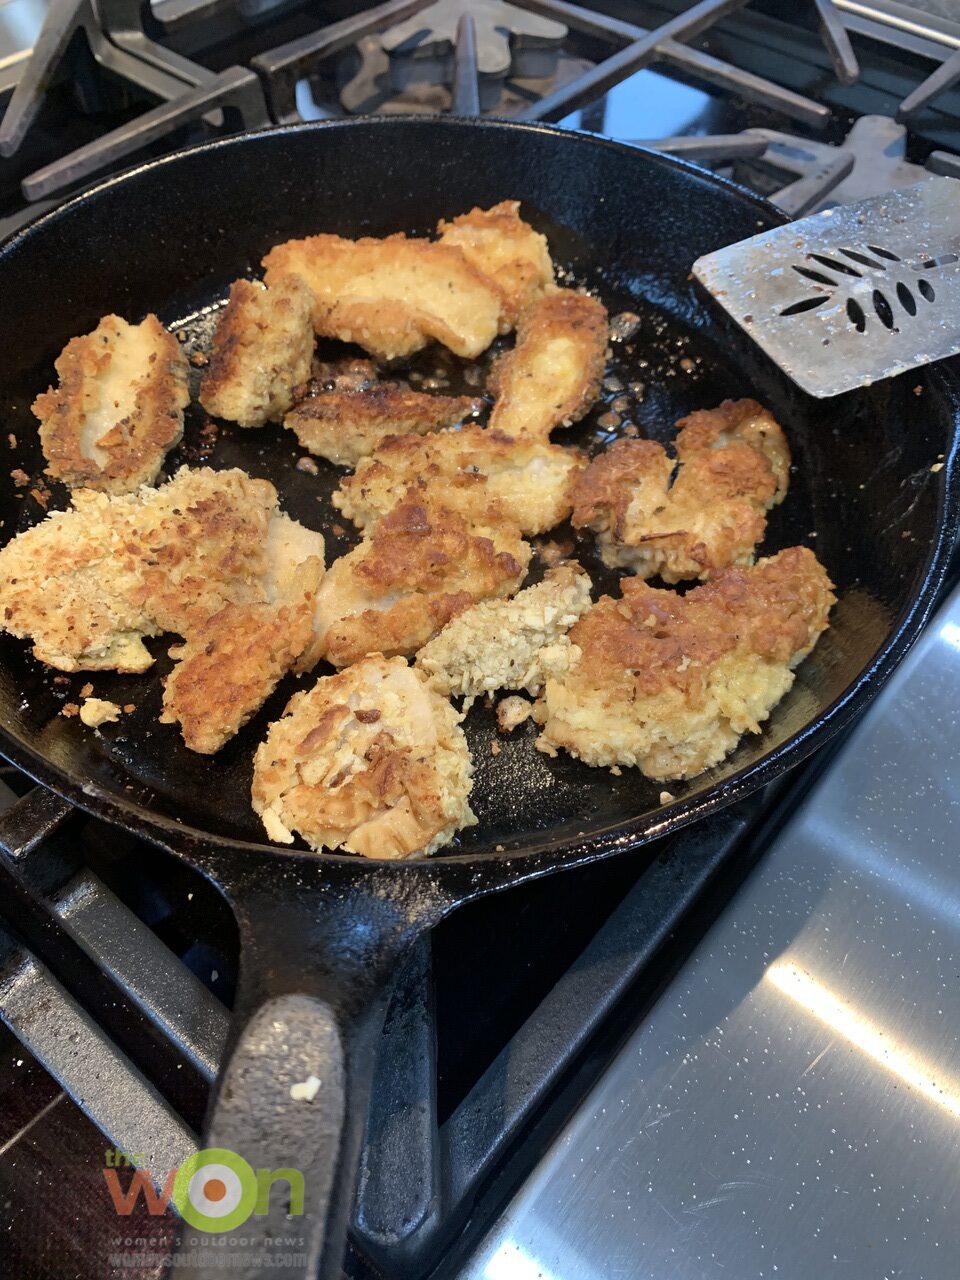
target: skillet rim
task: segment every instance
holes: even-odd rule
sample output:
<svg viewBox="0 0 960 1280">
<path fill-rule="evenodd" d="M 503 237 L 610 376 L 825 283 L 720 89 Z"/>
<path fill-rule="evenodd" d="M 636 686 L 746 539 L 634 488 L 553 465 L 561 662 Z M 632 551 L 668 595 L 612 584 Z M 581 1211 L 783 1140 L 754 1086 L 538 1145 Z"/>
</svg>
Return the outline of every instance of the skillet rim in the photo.
<svg viewBox="0 0 960 1280">
<path fill-rule="evenodd" d="M 581 865 L 645 843 L 704 818 L 769 783 L 811 755 L 864 710 L 912 646 L 930 616 L 946 572 L 960 522 L 960 428 L 958 424 L 945 456 L 938 489 L 937 535 L 923 568 L 921 585 L 892 626 L 881 649 L 832 703 L 794 734 L 755 761 L 696 795 L 574 841 L 545 837 L 502 852 L 448 853 L 397 861 L 309 851 L 225 837 L 169 818 L 55 765 L 7 727 L 0 724 L 0 753 L 40 784 L 87 813 L 102 818 L 200 865 L 211 853 L 262 855 L 292 863 L 336 867 L 360 874 L 392 868 L 432 868 L 437 876 L 457 867 L 459 874 L 494 865 L 505 869 L 519 863 L 522 879 L 561 866 Z M 782 224 L 790 220 L 766 199 L 732 181 L 675 156 L 594 133 L 537 122 L 408 114 L 328 120 L 270 127 L 202 142 L 130 167 L 85 190 L 14 231 L 0 243 L 0 259 L 116 188 L 196 154 L 235 148 L 269 137 L 337 129 L 389 129 L 402 124 L 434 129 L 498 129 L 579 140 L 633 158 L 638 152 L 649 162 L 689 172 L 699 180 L 727 192 Z M 960 392 L 954 391 L 959 416 Z"/>
</svg>

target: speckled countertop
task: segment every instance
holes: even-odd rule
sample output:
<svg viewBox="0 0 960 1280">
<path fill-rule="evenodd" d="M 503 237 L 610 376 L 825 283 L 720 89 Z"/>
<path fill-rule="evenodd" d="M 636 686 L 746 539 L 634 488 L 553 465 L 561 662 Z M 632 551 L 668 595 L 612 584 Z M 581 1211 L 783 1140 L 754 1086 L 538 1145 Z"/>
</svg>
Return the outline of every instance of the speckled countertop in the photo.
<svg viewBox="0 0 960 1280">
<path fill-rule="evenodd" d="M 463 1273 L 472 1280 L 708 1280 L 825 1280 L 957 1280 L 960 1268 L 960 597 L 953 593 L 908 659 L 747 882 L 623 1049 Z"/>
</svg>

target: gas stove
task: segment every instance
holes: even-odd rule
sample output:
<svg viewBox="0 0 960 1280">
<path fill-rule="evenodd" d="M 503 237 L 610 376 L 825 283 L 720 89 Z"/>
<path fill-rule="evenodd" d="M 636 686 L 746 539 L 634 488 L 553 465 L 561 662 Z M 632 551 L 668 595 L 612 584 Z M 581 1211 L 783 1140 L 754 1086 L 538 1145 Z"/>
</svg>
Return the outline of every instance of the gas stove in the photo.
<svg viewBox="0 0 960 1280">
<path fill-rule="evenodd" d="M 836 0 L 571 5 L 559 0 L 392 0 L 374 7 L 267 0 L 51 0 L 0 1 L 0 235 L 103 177 L 164 151 L 223 132 L 373 112 L 450 112 L 545 120 L 671 151 L 744 182 L 795 215 L 914 183 L 928 173 L 960 175 L 960 22 L 951 3 Z M 552 1185 L 539 1159 L 557 1143 L 585 1142 L 582 1099 L 606 1079 L 637 1026 L 664 1016 L 663 992 L 747 876 L 831 761 L 823 752 L 795 776 L 636 856 L 568 873 L 462 909 L 438 928 L 402 974 L 383 1040 L 346 1267 L 352 1277 L 454 1275 L 469 1267 L 489 1278 L 534 1276 L 497 1217 L 514 1196 Z M 225 1041 L 239 955 L 231 910 L 207 882 L 167 855 L 91 820 L 6 769 L 0 827 L 0 1090 L 0 1195 L 5 1275 L 160 1276 L 177 1229 L 174 1217 L 142 1201 L 118 1218 L 103 1179 L 114 1153 L 160 1152 L 167 1169 L 193 1152 Z M 19 834 L 39 819 L 47 838 L 24 844 Z M 26 876 L 28 893 L 5 873 L 12 860 Z"/>
</svg>

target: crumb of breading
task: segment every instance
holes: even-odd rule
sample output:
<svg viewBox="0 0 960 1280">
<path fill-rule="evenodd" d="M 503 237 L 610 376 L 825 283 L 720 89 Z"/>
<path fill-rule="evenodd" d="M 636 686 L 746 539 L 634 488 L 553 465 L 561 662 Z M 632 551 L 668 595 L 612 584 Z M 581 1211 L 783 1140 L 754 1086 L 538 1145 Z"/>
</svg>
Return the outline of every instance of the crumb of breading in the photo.
<svg viewBox="0 0 960 1280">
<path fill-rule="evenodd" d="M 706 579 L 722 567 L 753 563 L 755 549 L 766 530 L 766 511 L 783 500 L 788 486 L 790 454 L 781 429 L 769 413 L 753 400 L 726 401 L 715 410 L 695 412 L 677 423 L 681 428 L 675 444 L 680 466 L 653 440 L 619 440 L 594 459 L 578 480 L 572 524 L 596 531 L 604 564 L 628 568 L 645 578 L 658 575 L 671 584 L 689 578 Z"/>
<path fill-rule="evenodd" d="M 135 711 L 137 705 L 132 703 L 128 703 L 123 706 L 122 710 L 126 713 L 129 714 Z"/>
<path fill-rule="evenodd" d="M 512 436 L 532 436 L 546 439 L 554 428 L 573 424 L 586 413 L 598 397 L 605 366 L 608 340 L 606 310 L 595 298 L 568 290 L 559 290 L 539 298 L 520 318 L 515 349 L 498 356 L 491 369 L 487 387 L 497 396 L 489 421 L 490 428 Z"/>
<path fill-rule="evenodd" d="M 364 238 L 354 241 L 325 233 L 276 245 L 263 260 L 267 285 L 283 274 L 294 273 L 302 277 L 314 294 L 313 321 L 317 334 L 359 344 L 377 358 L 388 360 L 411 355 L 435 339 L 462 357 L 475 358 L 489 345 L 498 332 L 502 299 L 498 287 L 479 272 L 457 247 L 394 235 L 384 239 Z"/>
<path fill-rule="evenodd" d="M 622 770 L 618 765 L 614 765 L 609 767 L 609 773 L 613 776 L 618 777 L 622 776 Z"/>
<path fill-rule="evenodd" d="M 317 581 L 322 570 L 323 538 L 281 513 L 274 487 L 239 470 L 181 469 L 175 478 L 159 489 L 142 488 L 136 495 L 112 497 L 86 489 L 75 493 L 71 510 L 51 513 L 39 524 L 17 536 L 0 551 L 0 622 L 10 634 L 33 638 L 35 657 L 63 671 L 114 669 L 123 672 L 144 671 L 154 662 L 142 639 L 173 631 L 185 637 L 227 604 L 286 604 L 304 593 L 300 576 L 305 571 Z"/>
<path fill-rule="evenodd" d="M 296 462 L 296 469 L 302 472 L 315 476 L 319 474 L 319 468 L 312 458 L 308 456 L 303 456 Z"/>
<path fill-rule="evenodd" d="M 271 280 L 269 289 L 259 282 L 238 279 L 231 287 L 227 305 L 221 313 L 213 338 L 210 362 L 199 392 L 200 402 L 208 412 L 246 427 L 258 427 L 269 421 L 280 421 L 292 405 L 294 388 L 309 378 L 314 346 L 312 319 L 313 296 L 305 283 L 296 276 L 278 276 Z"/>
<path fill-rule="evenodd" d="M 58 675 L 53 676 L 53 683 L 56 685 L 66 685 L 70 683 L 68 676 Z"/>
<path fill-rule="evenodd" d="M 481 408 L 481 402 L 472 398 L 435 395 L 414 391 L 397 382 L 384 382 L 353 390 L 320 391 L 299 401 L 284 419 L 284 425 L 294 432 L 303 447 L 339 465 L 353 466 L 375 450 L 385 438 L 406 433 L 427 433 L 458 423 Z"/>
<path fill-rule="evenodd" d="M 676 798 L 673 794 L 666 790 L 661 790 L 659 797 L 659 804 L 664 805 L 670 803 Z"/>
<path fill-rule="evenodd" d="M 65 703 L 61 709 L 59 714 L 67 718 L 72 718 L 78 716 L 80 713 L 80 706 L 75 703 L 71 702 L 69 703 Z"/>
<path fill-rule="evenodd" d="M 450 619 L 481 599 L 512 593 L 520 585 L 532 552 L 515 527 L 505 523 L 493 528 L 469 525 L 463 517 L 413 490 L 375 526 L 358 547 L 333 563 L 317 594 L 315 626 L 322 655 L 335 666 L 345 666 L 369 653 L 412 654 L 433 637 Z"/>
<path fill-rule="evenodd" d="M 22 488 L 30 483 L 30 476 L 22 468 L 15 468 L 11 470 L 10 475 L 16 487 Z"/>
<path fill-rule="evenodd" d="M 252 801 L 270 839 L 290 844 L 296 831 L 315 849 L 342 849 L 368 857 L 392 859 L 429 854 L 446 843 L 459 829 L 477 822 L 468 804 L 472 781 L 472 761 L 456 712 L 447 701 L 430 690 L 420 675 L 401 658 L 387 659 L 376 653 L 337 674 L 321 678 L 311 690 L 293 695 L 281 719 L 273 724 L 255 756 Z"/>
<path fill-rule="evenodd" d="M 503 688 L 538 693 L 548 675 L 558 675 L 567 670 L 577 657 L 566 633 L 591 605 L 589 576 L 575 563 L 568 563 L 549 570 L 541 582 L 522 591 L 512 599 L 485 600 L 459 614 L 419 652 L 416 662 L 435 690 L 447 696 L 463 696 L 472 699 Z"/>
<path fill-rule="evenodd" d="M 944 469 L 944 463 L 940 462 L 937 462 L 930 467 L 931 473 L 937 473 Z"/>
<path fill-rule="evenodd" d="M 554 283 L 554 270 L 546 238 L 519 217 L 519 201 L 507 200 L 485 210 L 476 208 L 449 221 L 441 220 L 437 228 L 441 243 L 459 247 L 470 262 L 496 284 L 502 298 L 500 332 L 507 332 L 515 326 L 522 310 Z"/>
<path fill-rule="evenodd" d="M 91 728 L 97 728 L 103 724 L 117 721 L 121 713 L 121 708 L 111 701 L 93 697 L 87 697 L 79 708 L 79 717 L 84 724 Z"/>
<path fill-rule="evenodd" d="M 809 549 L 797 546 L 747 568 L 730 568 L 684 595 L 651 587 L 638 578 L 625 578 L 621 600 L 605 597 L 574 626 L 569 637 L 583 655 L 567 674 L 547 680 L 540 702 L 546 718 L 538 746 L 565 749 L 588 764 L 637 766 L 647 776 L 658 781 L 693 777 L 724 759 L 746 731 L 755 733 L 794 682 L 794 671 L 827 627 L 829 611 L 835 600 L 827 574 Z"/>
<path fill-rule="evenodd" d="M 47 473 L 74 489 L 89 488 L 112 494 L 129 493 L 156 480 L 167 453 L 183 435 L 183 412 L 189 401 L 188 364 L 177 342 L 152 313 L 136 326 L 115 315 L 106 315 L 92 333 L 71 340 L 54 363 L 60 383 L 36 398 L 31 409 L 40 422 L 40 440 L 47 463 Z"/>
<path fill-rule="evenodd" d="M 209 363 L 209 357 L 203 351 L 195 351 L 190 355 L 189 360 L 190 364 L 195 368 L 205 368 Z"/>
<path fill-rule="evenodd" d="M 553 539 L 536 545 L 537 552 L 541 560 L 551 568 L 570 556 L 573 550 L 573 543 L 567 540 L 561 543 Z"/>
<path fill-rule="evenodd" d="M 14 432 L 9 432 L 7 436 L 8 445 L 12 448 L 17 448 L 17 438 Z"/>
<path fill-rule="evenodd" d="M 308 576 L 301 599 L 282 607 L 268 604 L 228 605 L 192 632 L 186 642 L 169 650 L 177 663 L 165 680 L 161 723 L 179 723 L 184 741 L 190 749 L 207 755 L 216 752 L 259 710 L 285 673 L 295 667 L 312 639 L 312 584 Z"/>
<path fill-rule="evenodd" d="M 499 755 L 502 749 L 500 743 L 495 739 L 490 742 L 490 753 L 495 756 Z"/>
<path fill-rule="evenodd" d="M 93 694 L 94 686 L 89 681 L 81 687 L 79 696 L 82 698 L 88 698 Z"/>
<path fill-rule="evenodd" d="M 523 534 L 534 534 L 553 527 L 571 513 L 575 480 L 587 461 L 578 451 L 533 439 L 514 439 L 475 425 L 424 437 L 405 435 L 386 438 L 369 458 L 360 463 L 354 475 L 345 477 L 332 499 L 334 505 L 363 529 L 391 509 L 411 486 L 420 483 L 429 494 L 474 522 L 487 524 L 507 520 L 517 524 Z"/>
<path fill-rule="evenodd" d="M 501 699 L 496 705 L 496 713 L 498 728 L 502 733 L 510 733 L 517 727 L 531 717 L 535 705 L 518 695 L 511 695 Z"/>
</svg>

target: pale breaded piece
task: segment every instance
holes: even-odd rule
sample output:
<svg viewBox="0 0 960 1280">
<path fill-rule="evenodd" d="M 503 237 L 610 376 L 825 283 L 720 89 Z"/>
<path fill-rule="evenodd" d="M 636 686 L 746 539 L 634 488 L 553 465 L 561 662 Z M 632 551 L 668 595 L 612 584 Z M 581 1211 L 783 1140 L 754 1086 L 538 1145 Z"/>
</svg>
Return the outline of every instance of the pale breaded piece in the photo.
<svg viewBox="0 0 960 1280">
<path fill-rule="evenodd" d="M 350 390 L 319 391 L 300 401 L 284 419 L 284 425 L 293 431 L 302 445 L 311 453 L 340 465 L 353 466 L 373 452 L 386 437 L 404 433 L 424 434 L 454 425 L 480 409 L 481 401 L 469 398 L 427 394 L 414 391 L 398 383 L 382 382 L 369 387 Z"/>
<path fill-rule="evenodd" d="M 446 431 L 422 438 L 414 435 L 393 436 L 383 441 L 372 456 L 360 463 L 354 475 L 344 477 L 332 503 L 361 528 L 366 528 L 392 508 L 413 484 L 422 484 L 430 495 L 475 523 L 490 524 L 505 519 L 517 525 L 525 536 L 546 531 L 567 517 L 571 512 L 575 480 L 587 461 L 578 451 L 530 438 L 513 439 L 498 432 L 472 425 L 457 431 Z"/>
<path fill-rule="evenodd" d="M 556 290 L 537 299 L 521 317 L 514 349 L 496 358 L 487 384 L 497 397 L 489 421 L 490 428 L 512 436 L 530 436 L 546 439 L 554 428 L 577 422 L 589 409 L 598 397 L 608 349 L 608 319 L 606 309 L 594 298 L 568 290 Z"/>
<path fill-rule="evenodd" d="M 54 363 L 60 383 L 37 397 L 31 409 L 40 422 L 40 437 L 49 475 L 75 489 L 89 488 L 112 494 L 129 493 L 156 480 L 167 452 L 180 441 L 183 431 L 183 412 L 189 401 L 187 361 L 177 341 L 152 313 L 136 326 L 115 315 L 106 315 L 92 333 L 71 340 Z"/>
<path fill-rule="evenodd" d="M 783 500 L 788 486 L 790 457 L 784 434 L 772 416 L 753 400 L 726 401 L 715 410 L 697 412 L 677 423 L 682 429 L 675 443 L 680 464 L 670 485 L 676 464 L 659 444 L 649 440 L 619 440 L 591 462 L 576 484 L 573 524 L 596 531 L 604 564 L 628 568 L 645 578 L 659 575 L 669 584 L 692 578 L 704 580 L 727 566 L 753 563 L 755 548 L 766 532 L 766 511 Z"/>
<path fill-rule="evenodd" d="M 266 288 L 262 283 L 240 279 L 233 284 L 213 336 L 210 360 L 200 388 L 199 401 L 209 413 L 244 427 L 259 427 L 270 421 L 280 421 L 293 402 L 293 389 L 309 379 L 314 346 L 312 319 L 313 294 L 298 276 L 279 276 Z"/>
<path fill-rule="evenodd" d="M 340 849 L 374 858 L 396 859 L 429 854 L 449 841 L 457 830 L 477 822 L 469 806 L 473 766 L 458 716 L 448 701 L 429 689 L 422 676 L 400 658 L 386 659 L 378 653 L 335 675 L 321 678 L 311 691 L 296 693 L 255 754 L 252 802 L 271 840 L 290 844 L 296 831 L 315 849 Z"/>
<path fill-rule="evenodd" d="M 529 562 L 532 548 L 521 540 L 516 527 L 505 523 L 494 528 L 469 525 L 463 517 L 413 490 L 367 534 L 362 544 L 332 565 L 317 594 L 315 626 L 322 655 L 335 666 L 344 667 L 370 653 L 412 654 L 434 636 L 453 617 L 481 599 L 511 594 L 518 588 Z"/>
<path fill-rule="evenodd" d="M 829 611 L 835 601 L 828 576 L 810 549 L 794 547 L 747 568 L 722 569 L 710 582 L 683 594 L 652 588 L 636 577 L 623 580 L 623 599 L 605 597 L 572 628 L 569 639 L 583 654 L 567 674 L 547 680 L 538 711 L 544 727 L 537 745 L 550 754 L 562 747 L 588 764 L 637 766 L 649 778 L 661 781 L 692 777 L 723 760 L 746 732 L 755 732 L 795 681 L 793 670 L 809 653 L 828 624 Z"/>
<path fill-rule="evenodd" d="M 302 574 L 312 575 L 314 592 L 323 566 L 323 539 L 280 512 L 275 487 L 241 472 L 183 468 L 161 489 L 142 488 L 136 495 L 110 497 L 86 489 L 75 494 L 72 510 L 51 513 L 43 522 L 13 539 L 0 553 L 0 621 L 7 632 L 33 639 L 36 657 L 64 671 L 115 669 L 122 672 L 142 672 L 154 662 L 142 639 L 172 630 L 186 637 L 227 605 L 286 604 L 299 600 L 304 591 Z"/>
<path fill-rule="evenodd" d="M 502 297 L 500 328 L 505 333 L 514 328 L 523 310 L 554 283 L 554 269 L 546 238 L 519 217 L 519 200 L 502 202 L 486 210 L 476 208 L 449 221 L 441 220 L 437 228 L 441 243 L 460 248 L 468 260 L 497 285 Z"/>
<path fill-rule="evenodd" d="M 524 589 L 511 599 L 485 600 L 454 617 L 417 655 L 416 665 L 424 672 L 431 687 L 445 696 L 464 696 L 471 700 L 499 689 L 522 690 L 537 694 L 548 676 L 560 676 L 580 654 L 568 639 L 567 631 L 591 605 L 589 576 L 573 561 L 550 568 L 540 583 Z"/>
<path fill-rule="evenodd" d="M 395 235 L 383 239 L 365 238 L 354 241 L 326 233 L 277 245 L 262 260 L 268 286 L 281 275 L 293 273 L 303 277 L 314 295 L 313 321 L 317 334 L 361 345 L 375 357 L 386 360 L 409 356 L 435 339 L 462 357 L 474 358 L 484 351 L 498 332 L 502 299 L 497 286 L 480 273 L 456 247 Z"/>
<path fill-rule="evenodd" d="M 16 637 L 33 639 L 33 654 L 39 660 L 62 671 L 109 670 L 131 673 L 145 670 L 154 662 L 142 638 L 159 634 L 160 629 L 134 593 L 139 583 L 136 550 L 129 550 L 125 514 L 135 499 L 115 498 L 87 489 L 74 493 L 72 510 L 50 513 L 40 524 L 14 537 L 0 552 L 0 620 L 4 629 Z"/>
</svg>

